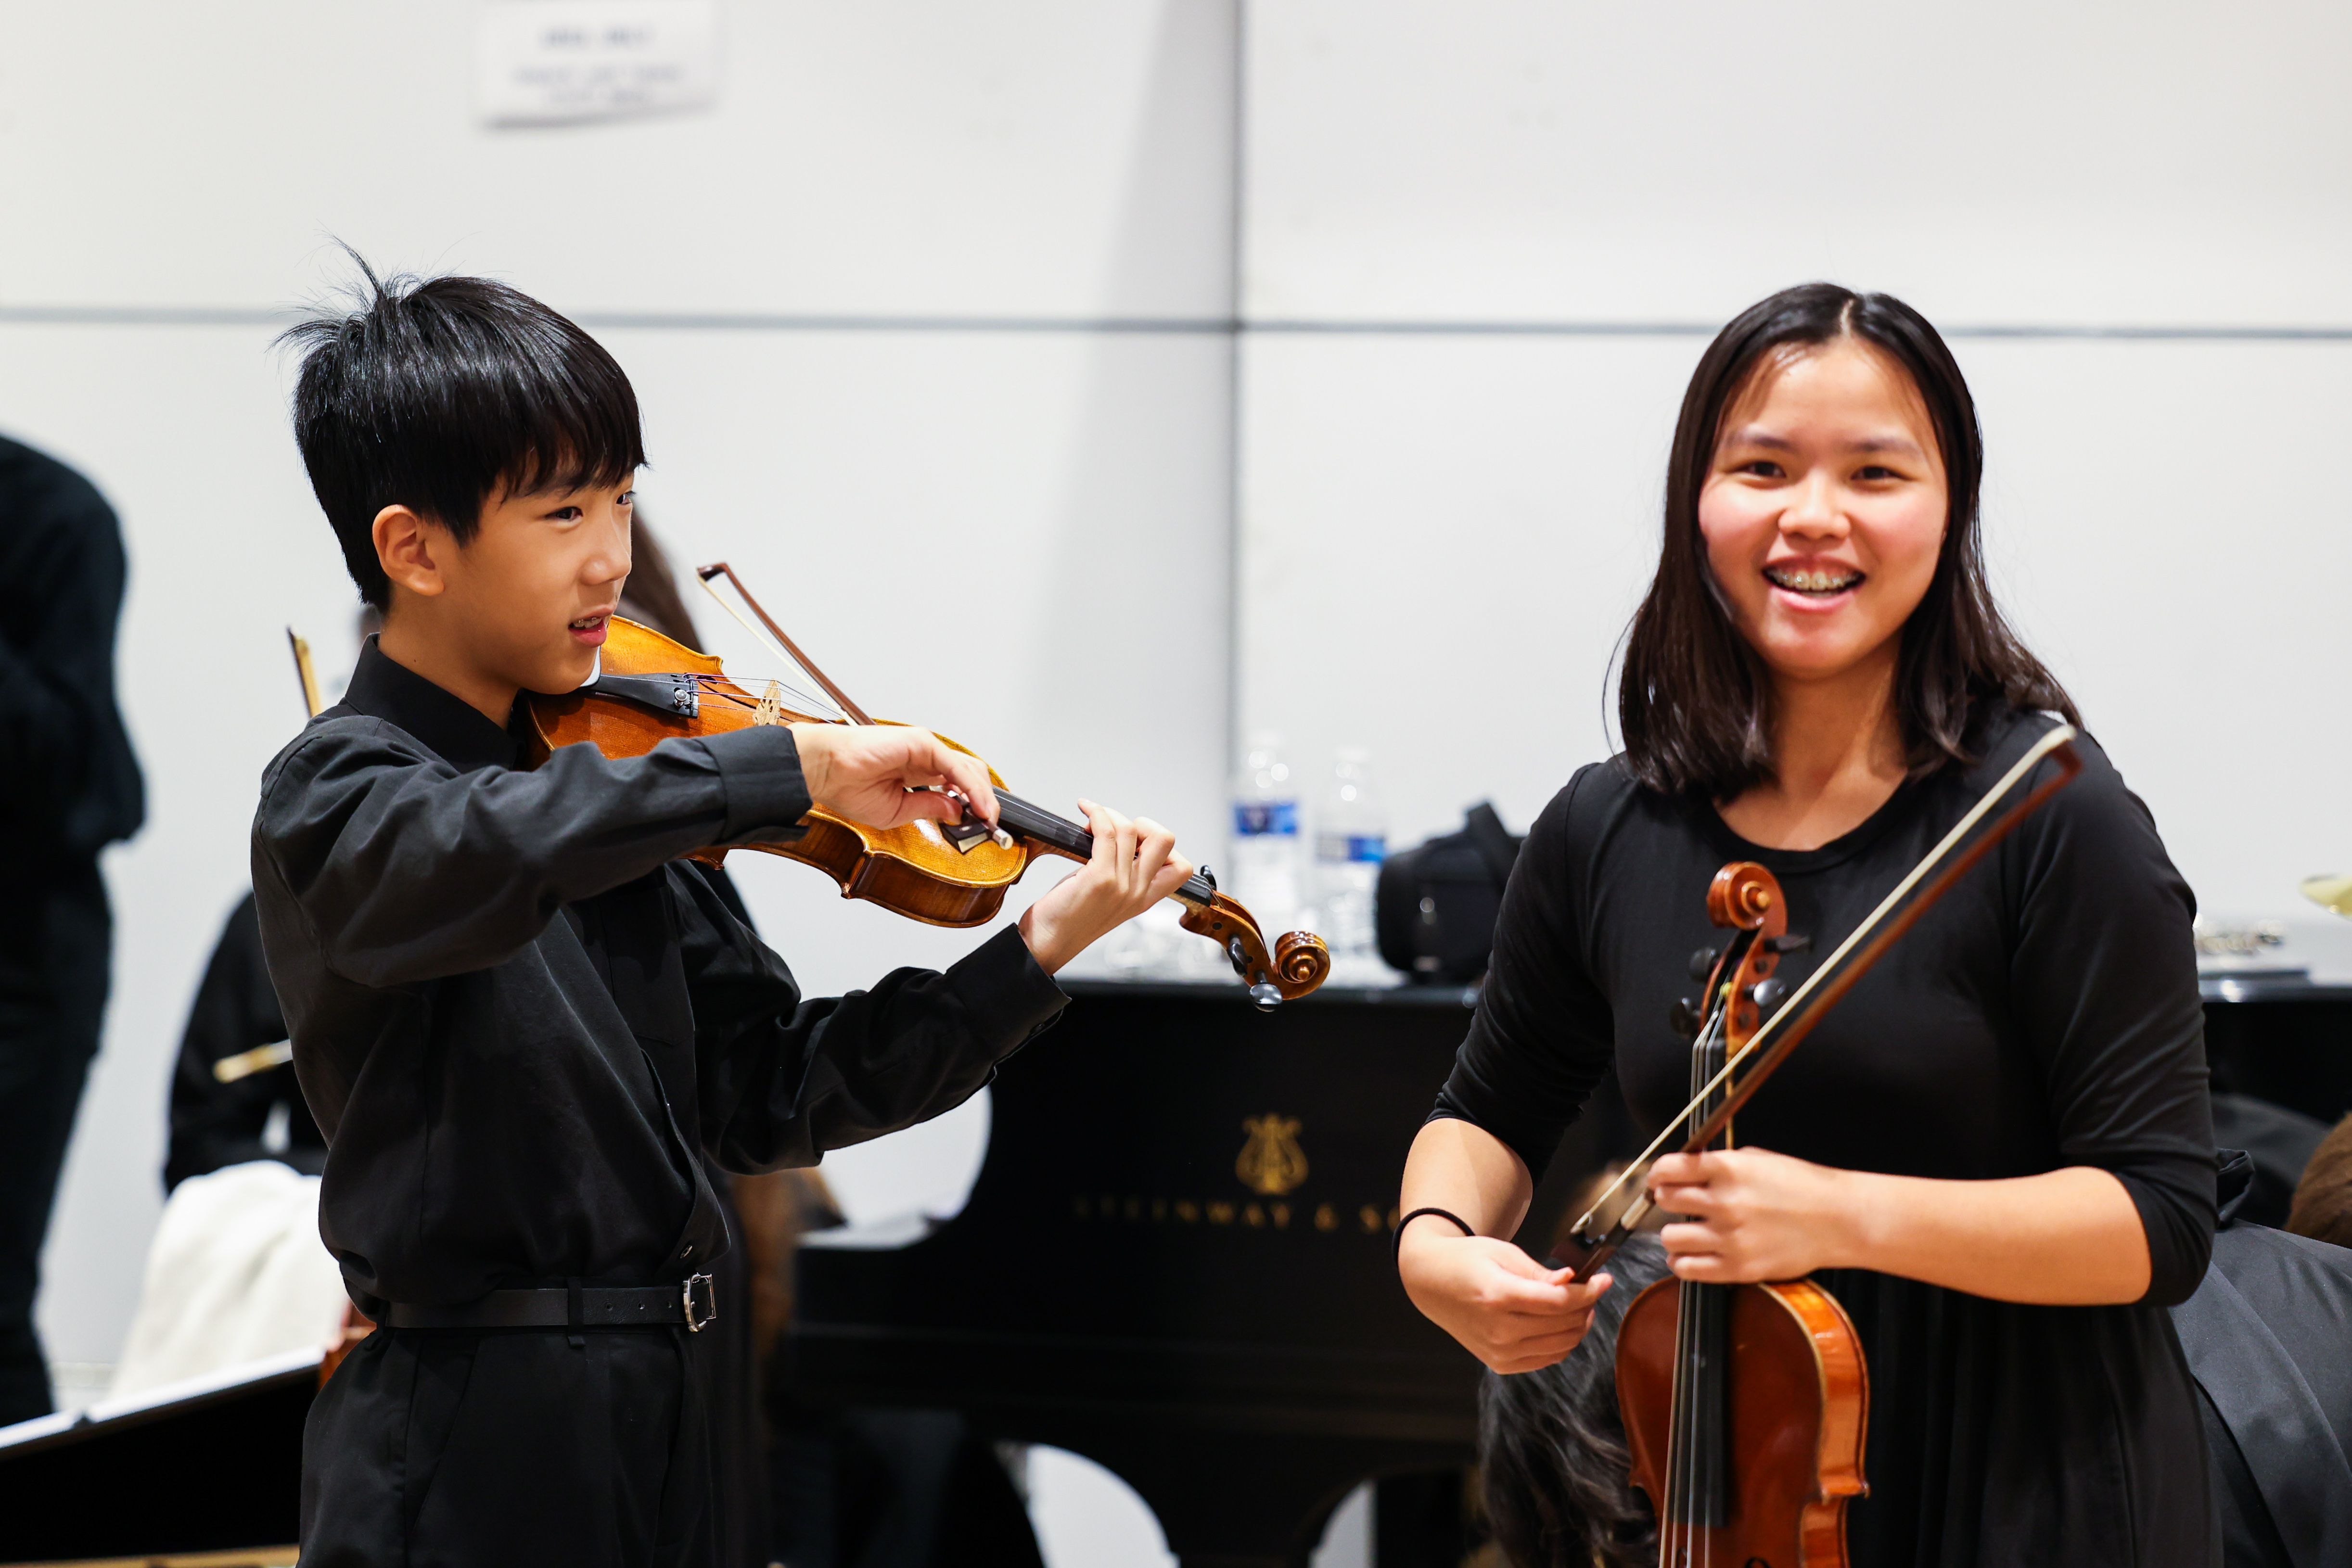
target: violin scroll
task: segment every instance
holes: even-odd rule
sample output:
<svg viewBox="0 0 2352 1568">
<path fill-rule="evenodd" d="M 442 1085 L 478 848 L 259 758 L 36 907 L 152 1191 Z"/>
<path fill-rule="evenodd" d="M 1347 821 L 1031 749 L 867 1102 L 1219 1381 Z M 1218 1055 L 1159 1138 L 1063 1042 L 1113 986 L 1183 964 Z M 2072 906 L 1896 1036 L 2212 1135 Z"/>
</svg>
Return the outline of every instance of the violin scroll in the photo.
<svg viewBox="0 0 2352 1568">
<path fill-rule="evenodd" d="M 1322 937 L 1308 932 L 1290 932 L 1276 940 L 1274 968 L 1283 983 L 1285 996 L 1302 995 L 1318 987 L 1328 975 L 1332 962 L 1328 946 Z"/>
<path fill-rule="evenodd" d="M 1754 862 L 1734 862 L 1721 868 L 1710 883 L 1706 896 L 1707 911 L 1712 923 L 1724 928 L 1751 930 L 1769 936 L 1780 935 L 1786 928 L 1785 899 L 1772 873 Z"/>
<path fill-rule="evenodd" d="M 1763 1003 L 1769 999 L 1772 975 L 1784 946 L 1787 920 L 1786 897 L 1769 870 L 1753 862 L 1734 862 L 1720 868 L 1710 883 L 1706 903 L 1713 924 L 1752 934 L 1749 939 L 1727 945 L 1723 962 L 1733 966 L 1729 977 L 1711 982 L 1710 1002 L 1715 984 L 1728 987 L 1724 1011 L 1726 1040 L 1735 1055 L 1760 1029 Z"/>
<path fill-rule="evenodd" d="M 1179 922 L 1182 928 L 1217 943 L 1262 1009 L 1307 995 L 1320 986 L 1330 971 L 1331 958 L 1324 939 L 1308 932 L 1290 932 L 1277 939 L 1270 953 L 1263 934 L 1249 911 L 1222 893 L 1197 899 L 1189 889 L 1180 889 L 1176 896 L 1186 905 Z"/>
</svg>

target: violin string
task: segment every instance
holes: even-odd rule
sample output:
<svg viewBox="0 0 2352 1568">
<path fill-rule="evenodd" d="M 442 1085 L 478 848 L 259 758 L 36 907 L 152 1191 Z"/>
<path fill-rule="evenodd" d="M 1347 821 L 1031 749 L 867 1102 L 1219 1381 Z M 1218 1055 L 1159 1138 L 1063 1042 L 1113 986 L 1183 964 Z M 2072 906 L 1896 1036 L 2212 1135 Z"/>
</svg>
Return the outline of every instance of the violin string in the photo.
<svg viewBox="0 0 2352 1568">
<path fill-rule="evenodd" d="M 727 680 L 732 685 L 731 678 L 722 674 L 697 674 L 694 678 L 704 692 L 705 701 L 713 698 L 741 707 L 757 707 L 759 698 L 739 687 L 732 691 L 717 689 L 715 683 Z M 829 707 L 833 706 L 778 679 L 776 684 L 783 693 L 802 703 L 819 707 Z M 817 722 L 848 722 L 845 718 L 835 721 L 817 720 Z"/>
<path fill-rule="evenodd" d="M 1745 962 L 1747 946 L 1759 939 L 1759 931 L 1738 928 L 1705 978 L 1700 1029 L 1702 1035 L 1717 1027 L 1720 1010 L 1730 1004 L 1726 980 Z M 1699 1123 L 1695 1098 L 1661 1133 L 1645 1152 L 1612 1182 L 1570 1228 L 1578 1234 L 1589 1234 L 1596 1218 L 1633 1176 L 1643 1170 L 1661 1148 L 1676 1135 L 1676 1128 L 1695 1129 Z M 1699 1076 L 1695 1072 L 1691 1082 L 1696 1086 Z"/>
<path fill-rule="evenodd" d="M 1843 962 L 1964 839 L 2021 779 L 2053 751 L 2077 737 L 2075 729 L 2062 723 L 2046 734 L 1978 801 L 1793 993 L 1699 1092 L 1706 1096 L 1727 1082 L 1741 1063 L 1763 1046 L 1783 1022 L 1800 1016 L 1803 1000 L 1834 974 Z M 1632 1179 L 1643 1174 L 1661 1150 L 1675 1138 L 1682 1119 L 1677 1117 L 1601 1196 L 1578 1223 L 1580 1231 L 1589 1225 L 1592 1216 Z"/>
<path fill-rule="evenodd" d="M 743 614 L 705 578 L 698 578 L 701 586 L 725 612 L 772 653 L 778 660 L 805 674 L 805 669 L 762 628 L 756 625 Z M 827 698 L 815 698 L 780 680 L 778 685 L 790 692 L 797 700 L 834 712 L 842 723 L 849 722 L 849 716 L 836 704 Z"/>
<path fill-rule="evenodd" d="M 1687 1517 L 1693 1510 L 1696 1456 L 1696 1412 L 1688 1382 L 1694 1333 L 1695 1296 L 1685 1284 L 1677 1283 L 1677 1325 L 1674 1367 L 1670 1384 L 1670 1408 L 1665 1513 L 1664 1563 L 1688 1562 Z M 1701 1033 L 1693 1047 L 1694 1082 L 1703 1076 L 1709 1049 L 1724 1024 L 1721 1001 L 1711 1000 Z"/>
</svg>

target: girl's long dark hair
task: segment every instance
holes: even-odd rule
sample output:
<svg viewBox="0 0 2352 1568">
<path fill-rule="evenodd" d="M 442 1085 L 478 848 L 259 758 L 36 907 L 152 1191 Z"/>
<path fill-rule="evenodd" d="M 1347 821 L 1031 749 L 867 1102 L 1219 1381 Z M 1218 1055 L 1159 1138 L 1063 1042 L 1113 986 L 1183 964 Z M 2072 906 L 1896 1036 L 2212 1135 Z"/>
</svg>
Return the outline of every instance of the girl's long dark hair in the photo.
<svg viewBox="0 0 2352 1568">
<path fill-rule="evenodd" d="M 1678 418 L 1667 475 L 1663 549 L 1657 573 L 1628 632 L 1617 706 L 1627 762 L 1640 782 L 1659 792 L 1727 800 L 1772 776 L 1772 688 L 1762 661 L 1736 627 L 1728 602 L 1709 566 L 1698 523 L 1698 498 L 1709 475 L 1726 411 L 1769 355 L 1785 348 L 1818 345 L 1851 336 L 1883 350 L 1907 372 L 1929 412 L 1948 479 L 1948 515 L 1939 561 L 1926 595 L 1904 626 L 1895 689 L 1898 717 L 1912 776 L 1973 760 L 1972 730 L 1993 706 L 2058 712 L 2079 726 L 2078 712 L 2059 682 L 2006 624 L 1987 585 L 1979 526 L 1982 441 L 1970 392 L 1945 341 L 1923 316 L 1893 296 L 1814 282 L 1776 293 L 1738 315 L 1712 341 L 1691 379 Z"/>
<path fill-rule="evenodd" d="M 1633 1236 L 1610 1266 L 1616 1286 L 1598 1302 L 1585 1341 L 1562 1362 L 1536 1372 L 1504 1376 L 1487 1373 L 1482 1378 L 1478 1447 L 1483 1501 L 1496 1544 L 1513 1568 L 1655 1568 L 1657 1550 L 1654 1515 L 1629 1480 L 1630 1457 L 1616 1399 L 1614 1364 L 1618 1336 L 1625 1312 L 1642 1290 L 1667 1275 L 1664 1249 L 1653 1235 Z"/>
</svg>

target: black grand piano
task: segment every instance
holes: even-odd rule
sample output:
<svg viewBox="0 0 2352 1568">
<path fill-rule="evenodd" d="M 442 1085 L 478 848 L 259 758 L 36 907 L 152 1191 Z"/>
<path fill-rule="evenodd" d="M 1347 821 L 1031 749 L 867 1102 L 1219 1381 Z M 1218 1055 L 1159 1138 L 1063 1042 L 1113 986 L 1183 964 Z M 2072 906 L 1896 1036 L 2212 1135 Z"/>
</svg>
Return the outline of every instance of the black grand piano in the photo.
<svg viewBox="0 0 2352 1568">
<path fill-rule="evenodd" d="M 1474 1451 L 1477 1365 L 1412 1307 L 1391 1270 L 1390 1229 L 1402 1163 L 1469 1023 L 1471 997 L 1458 988 L 1326 992 L 1260 1015 L 1237 987 L 1074 983 L 1064 1019 L 1001 1070 L 986 1162 L 961 1215 L 919 1242 L 890 1251 L 807 1249 L 801 1253 L 792 1365 L 800 1398 L 953 1408 L 990 1438 L 1049 1444 L 1085 1455 L 1121 1475 L 1151 1506 L 1185 1568 L 1304 1563 L 1333 1507 L 1360 1481 L 1386 1476 L 1376 1528 L 1381 1563 L 1454 1563 L 1464 1552 L 1461 1476 Z M 1558 1161 L 1528 1230 L 1547 1237 L 1568 1186 L 1631 1134 L 1621 1115 L 1590 1119 Z"/>
</svg>

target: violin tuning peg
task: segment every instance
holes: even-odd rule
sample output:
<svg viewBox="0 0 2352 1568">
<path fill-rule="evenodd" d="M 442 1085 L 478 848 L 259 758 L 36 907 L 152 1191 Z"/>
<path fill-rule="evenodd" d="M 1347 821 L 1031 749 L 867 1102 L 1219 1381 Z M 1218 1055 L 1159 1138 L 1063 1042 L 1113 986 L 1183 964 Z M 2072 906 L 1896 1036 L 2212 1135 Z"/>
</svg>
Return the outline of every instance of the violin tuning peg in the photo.
<svg viewBox="0 0 2352 1568">
<path fill-rule="evenodd" d="M 1669 1009 L 1669 1026 L 1677 1036 L 1687 1040 L 1696 1039 L 1701 1028 L 1701 1017 L 1691 998 L 1678 998 Z"/>
<path fill-rule="evenodd" d="M 1692 979 L 1702 982 L 1706 981 L 1720 956 L 1717 949 L 1711 947 L 1702 947 L 1692 955 L 1687 967 Z"/>
<path fill-rule="evenodd" d="M 1217 891 L 1217 882 L 1213 871 L 1207 864 L 1202 864 L 1196 868 L 1196 874 L 1206 883 L 1212 892 Z"/>
<path fill-rule="evenodd" d="M 1788 994 L 1790 988 L 1787 983 L 1776 977 L 1767 977 L 1748 988 L 1748 997 L 1761 1011 L 1768 1014 L 1776 1009 Z"/>
<path fill-rule="evenodd" d="M 1782 954 L 1809 950 L 1811 945 L 1811 938 L 1809 935 L 1790 934 L 1768 939 L 1767 946 L 1772 953 Z"/>
</svg>

